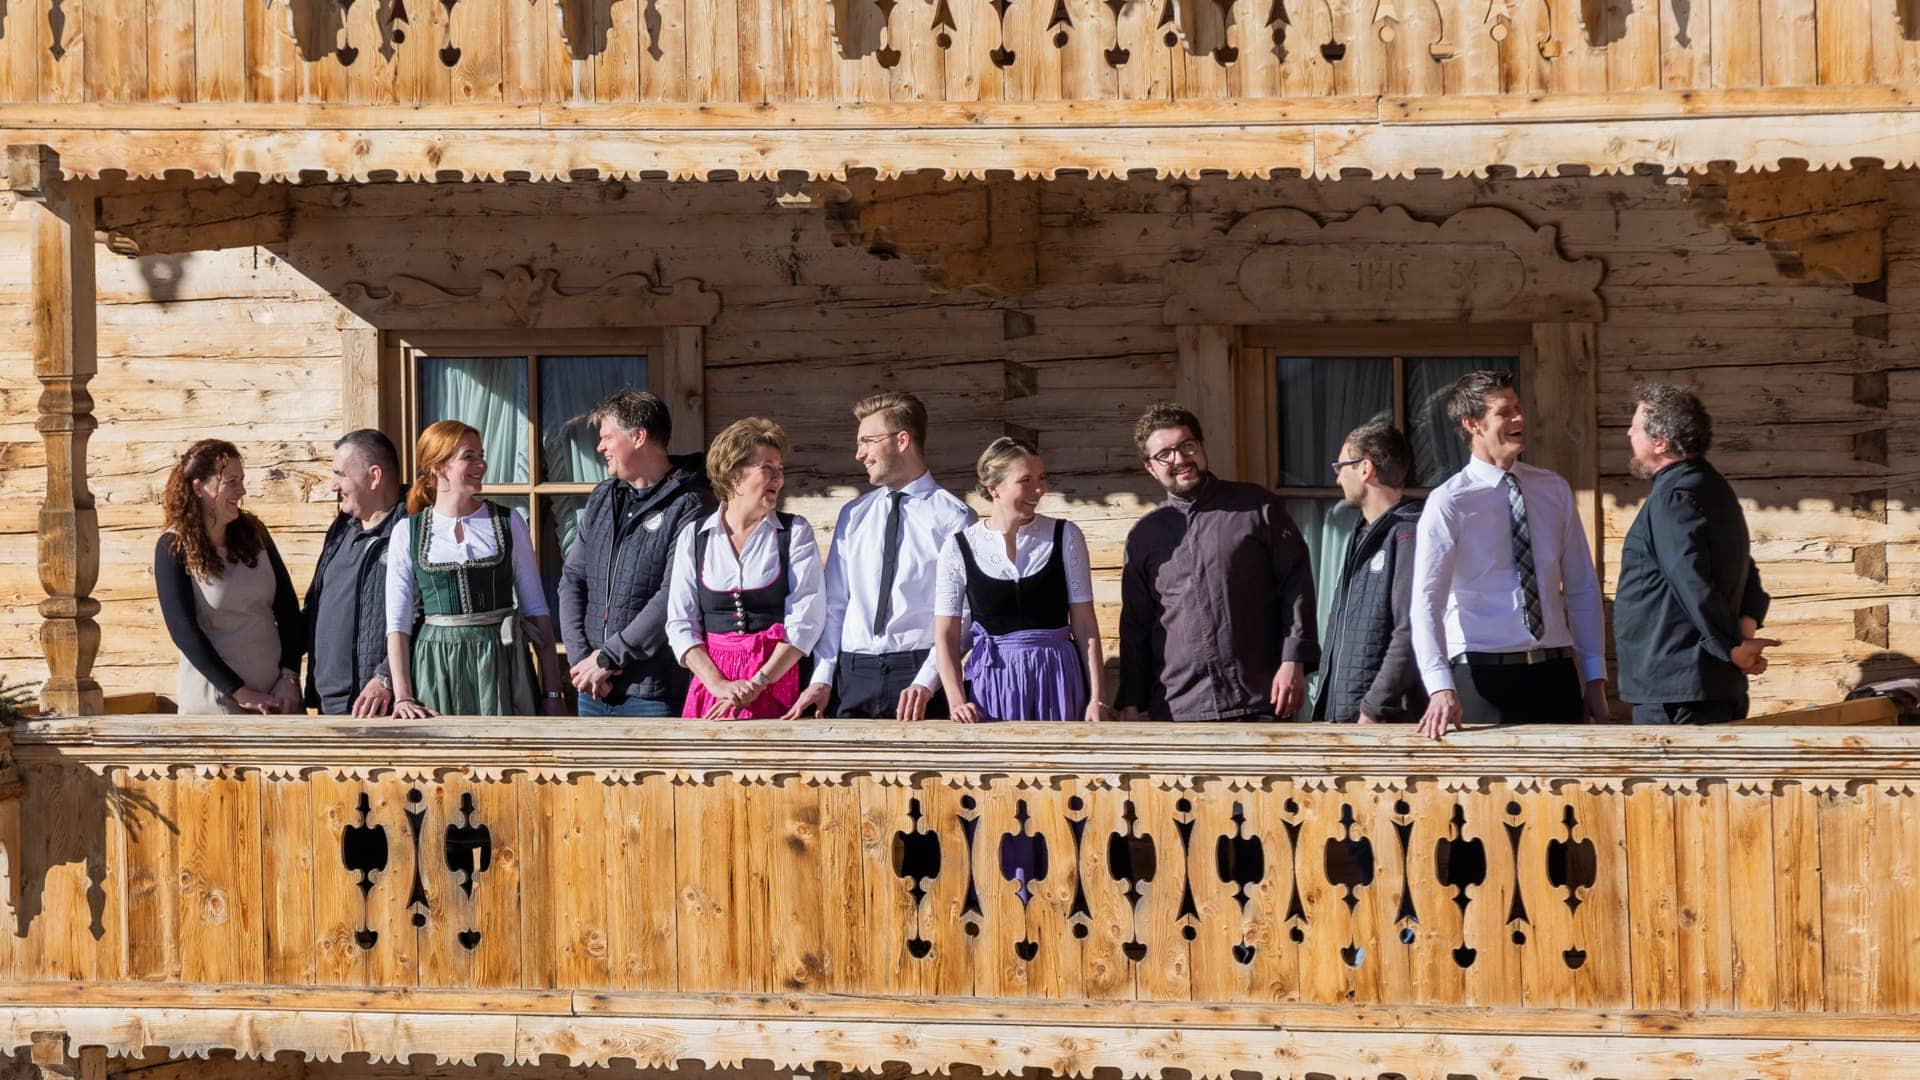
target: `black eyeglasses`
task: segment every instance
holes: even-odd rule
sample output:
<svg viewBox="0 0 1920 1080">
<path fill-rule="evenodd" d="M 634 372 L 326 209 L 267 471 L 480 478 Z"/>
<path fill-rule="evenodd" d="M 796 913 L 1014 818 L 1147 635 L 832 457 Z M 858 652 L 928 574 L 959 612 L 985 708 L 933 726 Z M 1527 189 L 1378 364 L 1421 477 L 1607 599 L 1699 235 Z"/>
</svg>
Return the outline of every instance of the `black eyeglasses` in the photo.
<svg viewBox="0 0 1920 1080">
<path fill-rule="evenodd" d="M 1344 459 L 1336 460 L 1330 463 L 1330 468 L 1336 479 L 1343 468 L 1359 464 L 1365 458 L 1355 458 L 1353 459 Z"/>
<path fill-rule="evenodd" d="M 1169 447 L 1148 456 L 1150 460 L 1164 467 L 1169 466 L 1174 462 L 1176 455 L 1189 459 L 1195 459 L 1201 451 L 1202 445 L 1200 440 L 1190 439 Z"/>
</svg>

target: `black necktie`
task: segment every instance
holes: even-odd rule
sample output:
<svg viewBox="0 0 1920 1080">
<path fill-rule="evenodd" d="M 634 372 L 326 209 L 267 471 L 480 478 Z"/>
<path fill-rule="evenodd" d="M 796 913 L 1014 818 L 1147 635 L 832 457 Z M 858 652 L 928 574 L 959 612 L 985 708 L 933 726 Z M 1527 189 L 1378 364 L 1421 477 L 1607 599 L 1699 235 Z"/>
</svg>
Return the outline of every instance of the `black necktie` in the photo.
<svg viewBox="0 0 1920 1080">
<path fill-rule="evenodd" d="M 891 613 L 891 594 L 897 574 L 902 530 L 902 503 L 907 494 L 901 490 L 889 493 L 890 504 L 885 529 L 880 585 L 872 627 L 873 635 L 884 636 Z"/>
</svg>

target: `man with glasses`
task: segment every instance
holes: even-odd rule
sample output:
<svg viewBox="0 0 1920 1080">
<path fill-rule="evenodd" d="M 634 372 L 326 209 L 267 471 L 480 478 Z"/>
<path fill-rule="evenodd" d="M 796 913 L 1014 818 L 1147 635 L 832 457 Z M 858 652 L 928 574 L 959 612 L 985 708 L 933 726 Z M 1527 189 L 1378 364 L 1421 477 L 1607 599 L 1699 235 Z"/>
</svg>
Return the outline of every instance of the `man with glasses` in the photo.
<svg viewBox="0 0 1920 1080">
<path fill-rule="evenodd" d="M 1184 407 L 1165 402 L 1154 405 L 1135 424 L 1134 437 L 1148 473 L 1167 491 L 1167 502 L 1137 521 L 1126 540 L 1120 630 L 1120 706 L 1123 720 L 1258 721 L 1293 717 L 1305 704 L 1305 676 L 1319 661 L 1310 559 L 1301 534 L 1278 497 L 1261 486 L 1218 479 L 1209 470 L 1200 421 Z"/>
<path fill-rule="evenodd" d="M 1509 371 L 1487 370 L 1463 374 L 1448 397 L 1448 416 L 1471 451 L 1466 466 L 1429 494 L 1417 532 L 1412 634 L 1416 657 L 1431 703 L 1419 722 L 1422 733 L 1437 739 L 1462 723 L 1605 722 L 1608 715 L 1600 586 L 1569 484 L 1554 472 L 1518 461 L 1527 441 L 1523 411 Z"/>
<path fill-rule="evenodd" d="M 1353 532 L 1344 555 L 1327 628 L 1321 680 L 1313 714 L 1315 721 L 1349 723 L 1413 721 L 1423 713 L 1428 703 L 1414 660 L 1410 623 L 1416 534 L 1422 503 L 1402 493 L 1415 461 L 1408 438 L 1390 423 L 1375 420 L 1349 433 L 1331 467 L 1347 506 L 1359 511 L 1364 522 Z"/>
<path fill-rule="evenodd" d="M 855 455 L 875 488 L 849 503 L 838 516 L 825 569 L 826 625 L 815 654 L 811 682 L 785 717 L 790 720 L 810 713 L 849 718 L 895 718 L 914 721 L 948 715 L 933 655 L 933 616 L 939 552 L 947 538 L 969 526 L 975 517 L 968 505 L 933 481 L 924 457 L 928 421 L 925 405 L 910 393 L 884 392 L 863 399 L 852 408 L 858 422 Z"/>
</svg>

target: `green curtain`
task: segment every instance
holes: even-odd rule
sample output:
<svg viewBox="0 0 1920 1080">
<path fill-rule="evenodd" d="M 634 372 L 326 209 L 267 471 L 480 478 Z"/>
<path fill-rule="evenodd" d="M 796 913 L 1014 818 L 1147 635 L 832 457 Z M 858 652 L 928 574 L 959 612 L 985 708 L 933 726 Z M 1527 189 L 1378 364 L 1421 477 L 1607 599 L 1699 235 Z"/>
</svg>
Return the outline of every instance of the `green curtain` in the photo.
<svg viewBox="0 0 1920 1080">
<path fill-rule="evenodd" d="M 420 407 L 419 418 L 421 429 L 438 420 L 454 418 L 479 430 L 489 465 L 488 481 L 500 483 L 526 482 L 529 476 L 527 360 L 523 357 L 454 358 L 434 357 L 422 360 L 419 370 Z"/>
<path fill-rule="evenodd" d="M 1336 485 L 1330 469 L 1346 436 L 1353 429 L 1372 420 L 1391 420 L 1393 413 L 1393 366 L 1390 357 L 1283 357 L 1276 360 L 1280 422 L 1281 486 L 1328 487 Z M 1295 498 L 1287 501 L 1289 513 L 1302 530 L 1313 564 L 1319 626 L 1325 631 L 1346 546 L 1361 516 L 1347 507 L 1338 499 Z"/>
<path fill-rule="evenodd" d="M 543 481 L 561 483 L 596 483 L 607 475 L 605 466 L 597 454 L 598 430 L 586 419 L 599 402 L 622 387 L 646 388 L 649 362 L 645 356 L 566 356 L 540 359 L 540 427 Z"/>
</svg>

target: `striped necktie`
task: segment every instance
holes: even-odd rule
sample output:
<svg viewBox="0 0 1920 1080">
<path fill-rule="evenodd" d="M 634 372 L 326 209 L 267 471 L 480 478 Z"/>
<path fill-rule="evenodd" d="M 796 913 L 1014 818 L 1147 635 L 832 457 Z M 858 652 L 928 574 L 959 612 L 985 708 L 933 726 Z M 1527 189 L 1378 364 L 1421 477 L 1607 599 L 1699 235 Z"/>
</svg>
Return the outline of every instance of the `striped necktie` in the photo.
<svg viewBox="0 0 1920 1080">
<path fill-rule="evenodd" d="M 1536 639 L 1540 639 L 1543 623 L 1538 583 L 1531 545 L 1530 532 L 1525 502 L 1516 478 L 1509 470 L 1503 478 L 1509 509 L 1510 533 L 1515 570 L 1524 595 L 1524 617 L 1528 632 Z"/>
</svg>

